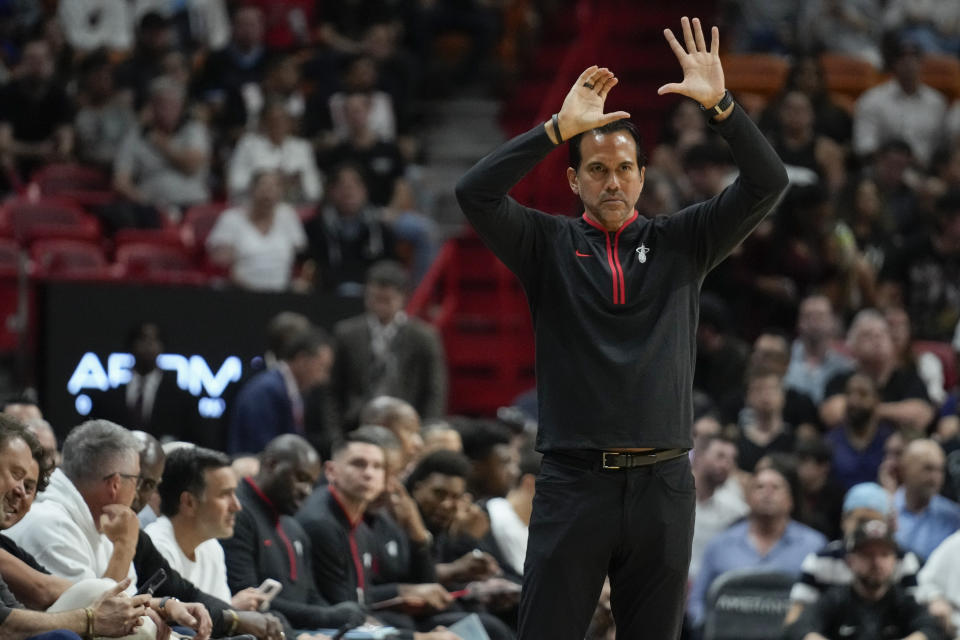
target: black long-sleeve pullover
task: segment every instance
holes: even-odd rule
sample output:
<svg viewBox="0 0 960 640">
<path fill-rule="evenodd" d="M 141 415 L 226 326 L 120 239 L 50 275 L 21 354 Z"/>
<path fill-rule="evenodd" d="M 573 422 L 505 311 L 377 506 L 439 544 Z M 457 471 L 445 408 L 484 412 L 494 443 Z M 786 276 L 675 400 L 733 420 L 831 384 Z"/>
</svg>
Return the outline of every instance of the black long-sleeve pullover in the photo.
<svg viewBox="0 0 960 640">
<path fill-rule="evenodd" d="M 738 106 L 726 120 L 711 126 L 727 140 L 741 175 L 718 196 L 668 216 L 649 219 L 634 214 L 617 232 L 608 232 L 585 216 L 574 218 L 551 215 L 520 205 L 506 193 L 554 147 L 541 125 L 511 140 L 477 163 L 457 184 L 456 195 L 465 215 L 492 251 L 517 275 L 526 292 L 535 332 L 539 414 L 538 450 L 692 447 L 692 388 L 700 287 L 706 274 L 730 253 L 775 205 L 788 184 L 782 162 L 750 119 Z"/>
</svg>

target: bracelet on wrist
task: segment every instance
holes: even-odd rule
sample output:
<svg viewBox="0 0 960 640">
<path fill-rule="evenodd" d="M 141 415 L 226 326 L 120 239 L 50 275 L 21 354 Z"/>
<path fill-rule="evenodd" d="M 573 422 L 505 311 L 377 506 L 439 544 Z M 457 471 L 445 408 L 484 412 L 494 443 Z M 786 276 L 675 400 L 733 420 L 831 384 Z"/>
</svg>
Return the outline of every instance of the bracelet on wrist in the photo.
<svg viewBox="0 0 960 640">
<path fill-rule="evenodd" d="M 560 132 L 558 114 L 554 113 L 551 118 L 553 129 L 558 145 L 564 142 Z"/>
<path fill-rule="evenodd" d="M 232 609 L 226 609 L 225 613 L 229 615 L 232 619 L 229 626 L 227 630 L 227 636 L 234 636 L 240 621 L 237 612 Z"/>
<path fill-rule="evenodd" d="M 93 640 L 94 634 L 94 611 L 92 607 L 87 607 L 84 609 L 86 617 L 86 627 L 85 632 L 83 636 L 86 640 Z"/>
</svg>

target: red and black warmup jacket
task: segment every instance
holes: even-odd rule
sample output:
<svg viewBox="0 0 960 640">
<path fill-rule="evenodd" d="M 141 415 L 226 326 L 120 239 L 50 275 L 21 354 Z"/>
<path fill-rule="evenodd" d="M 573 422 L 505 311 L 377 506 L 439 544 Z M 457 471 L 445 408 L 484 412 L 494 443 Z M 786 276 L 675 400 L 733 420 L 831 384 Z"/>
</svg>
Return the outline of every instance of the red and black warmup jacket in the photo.
<svg viewBox="0 0 960 640">
<path fill-rule="evenodd" d="M 700 287 L 706 274 L 729 254 L 773 208 L 788 185 L 782 162 L 751 120 L 738 106 L 725 121 L 711 125 L 728 143 L 741 175 L 718 196 L 668 216 L 649 219 L 634 214 L 617 232 L 608 232 L 588 219 L 550 215 L 521 205 L 506 193 L 555 147 L 541 125 L 511 140 L 477 163 L 457 184 L 456 193 L 462 210 L 487 245 L 520 280 L 528 298 L 535 332 L 539 414 L 538 451 L 582 449 L 591 450 L 633 447 L 692 448 L 692 388 Z"/>
</svg>

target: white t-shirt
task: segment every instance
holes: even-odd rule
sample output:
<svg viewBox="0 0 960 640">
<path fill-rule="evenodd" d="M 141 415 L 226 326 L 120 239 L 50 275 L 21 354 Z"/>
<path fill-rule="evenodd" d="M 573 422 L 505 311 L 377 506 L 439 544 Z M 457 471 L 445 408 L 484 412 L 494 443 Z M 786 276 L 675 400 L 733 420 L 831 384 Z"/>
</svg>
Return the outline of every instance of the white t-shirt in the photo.
<svg viewBox="0 0 960 640">
<path fill-rule="evenodd" d="M 709 542 L 718 534 L 748 513 L 749 509 L 738 489 L 736 479 L 732 475 L 725 484 L 718 488 L 710 498 L 704 501 L 697 501 L 695 509 L 695 521 L 692 545 L 691 561 L 688 574 L 692 580 L 699 571 L 704 553 Z"/>
<path fill-rule="evenodd" d="M 520 519 L 508 501 L 504 498 L 492 498 L 487 503 L 487 510 L 490 518 L 491 532 L 506 560 L 517 574 L 522 575 L 528 540 L 528 528 Z"/>
<path fill-rule="evenodd" d="M 172 523 L 166 516 L 162 516 L 144 529 L 158 550 L 168 562 L 172 568 L 202 591 L 230 603 L 231 594 L 228 584 L 224 553 L 219 541 L 215 539 L 208 539 L 195 548 L 195 561 L 188 560 L 176 540 Z"/>
<path fill-rule="evenodd" d="M 234 282 L 251 289 L 269 291 L 282 291 L 288 288 L 291 278 L 291 271 L 297 251 L 307 246 L 307 239 L 298 215 L 290 205 L 282 203 L 277 205 L 273 224 L 266 234 L 261 233 L 250 220 L 246 208 L 237 207 L 226 210 L 218 219 L 206 241 L 207 251 L 226 246 L 233 248 L 234 256 L 232 275 Z"/>
</svg>

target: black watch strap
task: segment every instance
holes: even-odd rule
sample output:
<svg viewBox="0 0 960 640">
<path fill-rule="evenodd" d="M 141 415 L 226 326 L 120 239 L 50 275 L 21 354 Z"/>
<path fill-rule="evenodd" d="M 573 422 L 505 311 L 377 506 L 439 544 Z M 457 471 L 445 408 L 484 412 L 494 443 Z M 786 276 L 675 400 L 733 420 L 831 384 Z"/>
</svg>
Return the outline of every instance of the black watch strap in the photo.
<svg viewBox="0 0 960 640">
<path fill-rule="evenodd" d="M 723 95 L 719 102 L 711 108 L 706 108 L 699 104 L 701 111 L 709 114 L 710 118 L 720 115 L 730 107 L 733 103 L 733 98 L 731 93 L 727 90 L 725 90 Z"/>
</svg>

